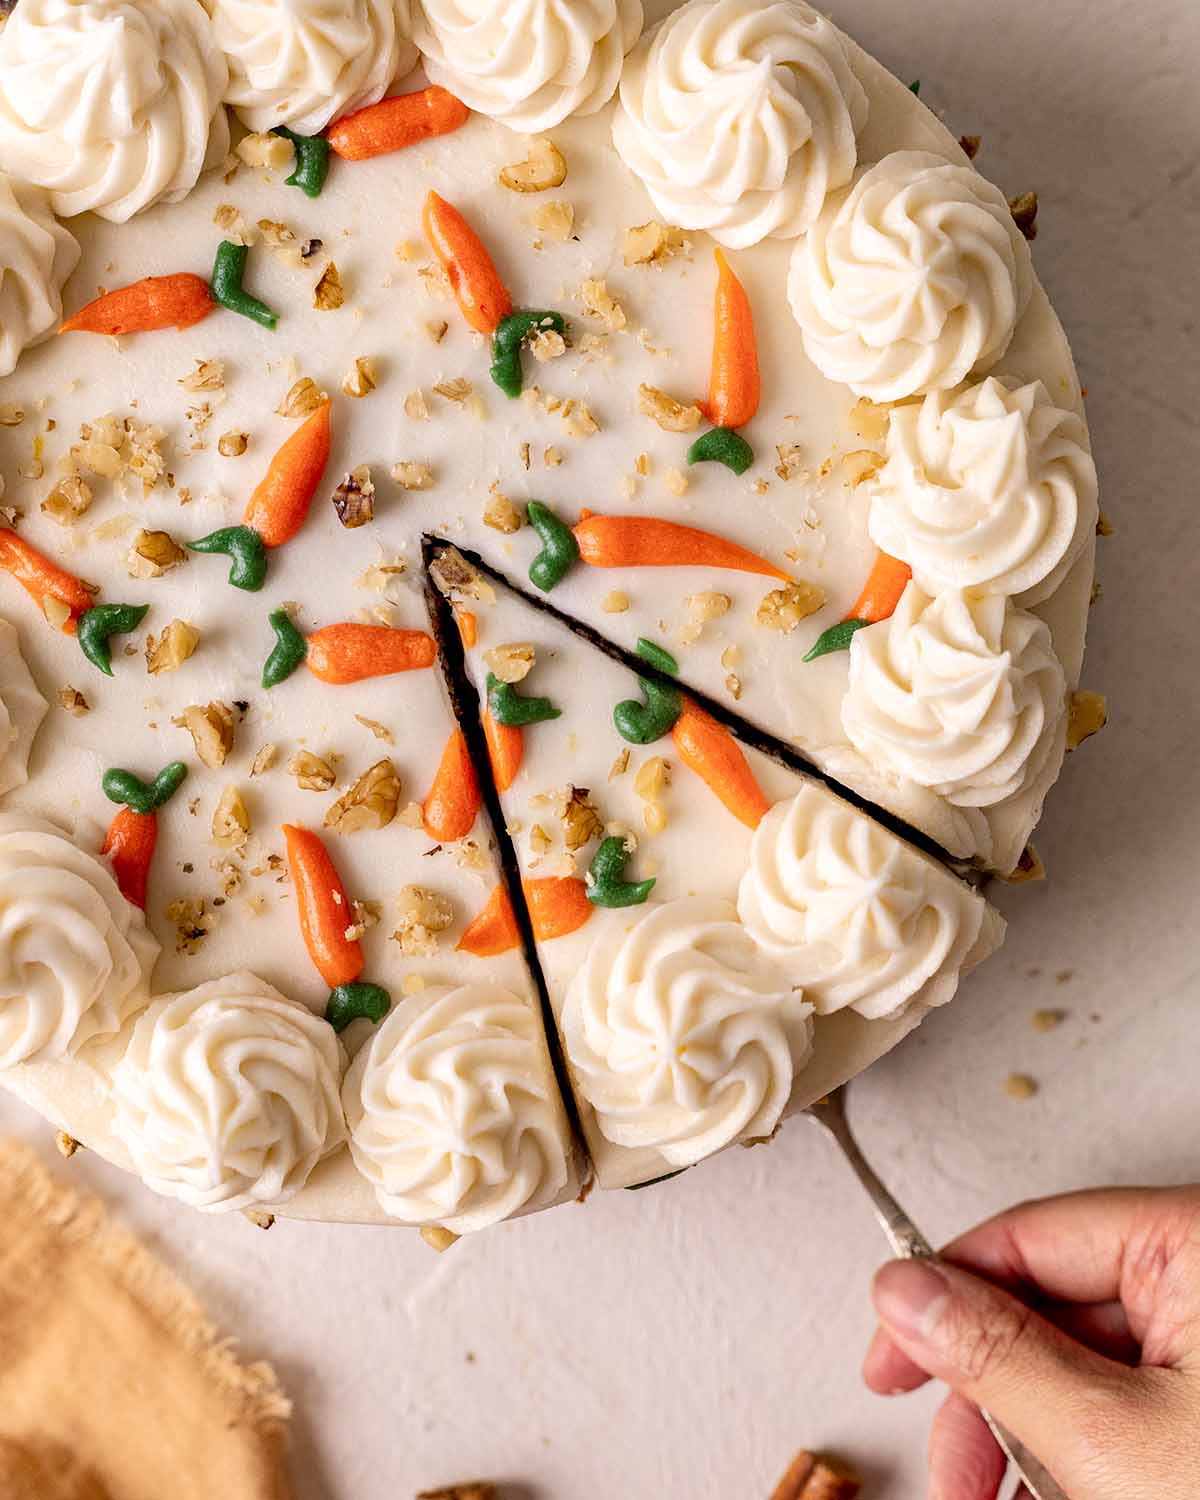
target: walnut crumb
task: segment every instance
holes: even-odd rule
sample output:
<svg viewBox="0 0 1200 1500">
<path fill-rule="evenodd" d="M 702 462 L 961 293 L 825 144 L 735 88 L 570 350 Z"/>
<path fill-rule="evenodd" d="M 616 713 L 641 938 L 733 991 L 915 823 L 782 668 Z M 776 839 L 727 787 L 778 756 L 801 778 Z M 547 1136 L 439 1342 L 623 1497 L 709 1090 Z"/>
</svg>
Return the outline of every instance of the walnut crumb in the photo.
<svg viewBox="0 0 1200 1500">
<path fill-rule="evenodd" d="M 166 916 L 175 928 L 175 949 L 178 954 L 191 956 L 195 954 L 204 940 L 210 934 L 213 918 L 209 915 L 206 902 L 183 898 L 172 901 L 166 908 Z"/>
<path fill-rule="evenodd" d="M 428 421 L 430 415 L 425 393 L 419 388 L 406 395 L 404 402 L 404 410 L 407 417 L 414 421 Z"/>
<path fill-rule="evenodd" d="M 626 592 L 619 590 L 613 590 L 604 596 L 601 602 L 601 609 L 607 613 L 624 613 L 630 608 L 630 597 Z"/>
<path fill-rule="evenodd" d="M 778 461 L 775 467 L 775 473 L 782 481 L 789 482 L 803 474 L 803 449 L 799 443 L 776 444 L 776 450 Z"/>
<path fill-rule="evenodd" d="M 17 427 L 25 421 L 25 409 L 18 403 L 6 402 L 0 404 L 0 427 Z"/>
<path fill-rule="evenodd" d="M 559 186 L 566 180 L 567 168 L 565 157 L 553 142 L 543 137 L 536 137 L 530 143 L 526 159 L 522 162 L 504 167 L 498 174 L 499 183 L 508 190 L 520 193 L 539 193 Z"/>
<path fill-rule="evenodd" d="M 282 400 L 276 408 L 276 413 L 289 418 L 307 417 L 319 407 L 325 399 L 325 395 L 310 377 L 302 376 L 293 383 Z"/>
<path fill-rule="evenodd" d="M 574 231 L 575 211 L 572 203 L 562 200 L 554 200 L 539 205 L 533 216 L 534 227 L 551 238 L 560 241 L 567 241 Z"/>
<path fill-rule="evenodd" d="M 885 457 L 882 453 L 869 449 L 860 449 L 845 454 L 842 460 L 842 466 L 846 481 L 852 487 L 856 487 L 875 475 L 885 463 Z"/>
<path fill-rule="evenodd" d="M 174 671 L 194 654 L 200 640 L 200 633 L 193 625 L 180 619 L 173 619 L 156 638 L 152 633 L 147 638 L 145 653 L 147 670 L 150 675 L 157 675 Z"/>
<path fill-rule="evenodd" d="M 436 483 L 434 469 L 429 463 L 404 460 L 394 464 L 391 470 L 391 477 L 406 491 L 426 491 L 432 489 Z"/>
<path fill-rule="evenodd" d="M 1015 223 L 1022 234 L 1029 241 L 1036 239 L 1038 231 L 1037 219 L 1039 207 L 1038 194 L 1033 191 L 1027 191 L 1009 200 L 1009 208 Z"/>
<path fill-rule="evenodd" d="M 1107 707 L 1104 695 L 1093 691 L 1079 689 L 1070 695 L 1066 744 L 1068 750 L 1075 750 L 1087 739 L 1104 727 L 1107 721 Z"/>
<path fill-rule="evenodd" d="M 336 772 L 329 760 L 310 751 L 298 750 L 293 755 L 288 763 L 287 769 L 296 779 L 298 787 L 303 790 L 328 791 L 336 782 Z"/>
<path fill-rule="evenodd" d="M 317 310 L 337 310 L 343 306 L 345 299 L 345 293 L 340 273 L 335 262 L 330 259 L 324 268 L 314 288 L 313 305 Z"/>
<path fill-rule="evenodd" d="M 224 389 L 224 362 L 218 358 L 195 361 L 196 368 L 187 375 L 179 379 L 178 384 L 186 390 L 193 392 Z"/>
<path fill-rule="evenodd" d="M 250 817 L 240 790 L 232 784 L 224 789 L 213 812 L 211 827 L 213 840 L 220 848 L 240 850 L 245 847 L 251 828 Z"/>
<path fill-rule="evenodd" d="M 561 449 L 553 445 L 547 445 L 543 452 L 543 463 L 545 467 L 550 468 L 561 466 L 564 461 L 564 455 Z"/>
<path fill-rule="evenodd" d="M 445 930 L 453 920 L 453 908 L 445 897 L 425 887 L 410 885 L 403 888 L 397 895 L 396 902 L 399 918 L 398 925 L 392 936 L 406 957 L 432 957 L 438 950 L 437 934 Z"/>
<path fill-rule="evenodd" d="M 575 438 L 586 438 L 600 431 L 600 425 L 587 403 L 568 399 L 562 406 L 560 416 L 563 426 L 568 435 Z"/>
<path fill-rule="evenodd" d="M 332 497 L 333 508 L 342 526 L 347 529 L 356 529 L 374 520 L 375 487 L 371 479 L 369 467 L 362 464 L 347 474 L 334 490 Z"/>
<path fill-rule="evenodd" d="M 1004 1085 L 1006 1093 L 1012 1098 L 1020 1100 L 1030 1100 L 1038 1093 L 1038 1085 L 1035 1079 L 1025 1073 L 1009 1073 Z"/>
<path fill-rule="evenodd" d="M 93 499 L 93 490 L 79 474 L 68 474 L 58 482 L 41 503 L 40 510 L 63 526 L 72 524 L 89 510 Z"/>
<path fill-rule="evenodd" d="M 432 1491 L 421 1492 L 416 1500 L 496 1500 L 495 1485 L 473 1482 L 465 1485 L 456 1485 Z M 446 1251 L 459 1241 L 460 1236 L 442 1226 L 428 1225 L 419 1229 L 420 1236 L 425 1243 L 439 1253 Z"/>
<path fill-rule="evenodd" d="M 278 759 L 278 746 L 273 743 L 266 743 L 256 753 L 251 766 L 250 777 L 262 776 L 275 765 Z"/>
<path fill-rule="evenodd" d="M 438 382 L 433 387 L 434 392 L 445 399 L 459 405 L 464 405 L 472 394 L 474 388 L 471 382 L 464 378 L 459 377 L 454 379 Z"/>
<path fill-rule="evenodd" d="M 498 484 L 493 483 L 490 489 L 490 497 L 483 510 L 483 520 L 485 525 L 503 534 L 513 534 L 520 529 L 523 523 L 523 515 L 519 507 L 499 490 Z"/>
<path fill-rule="evenodd" d="M 295 157 L 295 148 L 287 138 L 268 131 L 246 135 L 237 145 L 235 151 L 237 158 L 247 166 L 277 170 L 290 169 Z"/>
<path fill-rule="evenodd" d="M 577 788 L 571 785 L 562 814 L 563 834 L 565 847 L 569 852 L 574 853 L 586 846 L 594 837 L 601 836 L 604 831 L 603 821 L 586 788 Z"/>
<path fill-rule="evenodd" d="M 348 397 L 362 399 L 376 389 L 378 381 L 378 372 L 376 359 L 369 357 L 358 357 L 351 368 L 344 377 L 342 383 L 342 390 Z"/>
<path fill-rule="evenodd" d="M 822 608 L 825 602 L 825 591 L 820 586 L 801 580 L 783 586 L 768 593 L 758 607 L 755 618 L 757 626 L 787 634 L 796 628 L 801 621 Z"/>
<path fill-rule="evenodd" d="M 891 408 L 874 402 L 865 397 L 859 399 L 851 409 L 848 418 L 849 425 L 856 435 L 867 445 L 878 446 L 885 442 L 889 431 Z"/>
<path fill-rule="evenodd" d="M 172 720 L 174 725 L 187 729 L 191 736 L 198 757 L 205 766 L 211 769 L 218 769 L 224 764 L 233 747 L 235 732 L 235 720 L 233 708 L 221 702 L 211 702 L 205 706 L 195 705 L 187 707 L 181 716 Z"/>
<path fill-rule="evenodd" d="M 90 704 L 83 693 L 71 685 L 67 685 L 60 689 L 57 695 L 57 699 L 59 706 L 73 717 L 82 717 L 90 711 Z"/>
<path fill-rule="evenodd" d="M 430 564 L 429 575 L 437 588 L 452 604 L 460 604 L 466 601 L 489 604 L 495 601 L 495 591 L 481 572 L 476 568 L 454 547 L 445 547 Z"/>
<path fill-rule="evenodd" d="M 653 220 L 642 225 L 631 227 L 624 232 L 622 243 L 622 254 L 626 266 L 660 263 L 685 250 L 687 243 L 682 230 Z"/>
<path fill-rule="evenodd" d="M 627 325 L 626 313 L 621 305 L 611 294 L 604 279 L 588 278 L 581 283 L 578 293 L 585 315 L 598 319 L 610 331 L 618 331 Z"/>
<path fill-rule="evenodd" d="M 639 411 L 653 420 L 664 431 L 680 433 L 694 430 L 702 421 L 702 411 L 697 403 L 682 403 L 657 387 L 643 383 L 638 386 Z"/>
<path fill-rule="evenodd" d="M 159 577 L 188 561 L 188 553 L 164 530 L 141 530 L 136 535 L 127 558 L 126 566 L 130 577 L 145 580 Z"/>
<path fill-rule="evenodd" d="M 348 791 L 329 808 L 324 817 L 324 826 L 343 835 L 366 829 L 380 829 L 391 823 L 396 816 L 401 788 L 398 772 L 390 759 L 385 758 L 375 763 L 357 779 Z"/>
<path fill-rule="evenodd" d="M 375 738 L 389 745 L 394 745 L 395 737 L 391 730 L 378 721 L 366 717 L 360 714 L 354 714 L 355 720 L 361 725 L 369 730 Z"/>
<path fill-rule="evenodd" d="M 677 498 L 682 497 L 688 490 L 690 483 L 689 476 L 679 469 L 672 467 L 665 471 L 663 477 L 663 485 L 667 492 Z"/>
<path fill-rule="evenodd" d="M 1067 1018 L 1068 1012 L 1061 1009 L 1040 1009 L 1032 1013 L 1031 1022 L 1034 1030 L 1040 1033 L 1047 1033 L 1058 1028 Z"/>
<path fill-rule="evenodd" d="M 64 1130 L 58 1130 L 55 1135 L 55 1148 L 64 1159 L 71 1159 L 80 1148 L 81 1143 Z"/>
<path fill-rule="evenodd" d="M 523 681 L 535 665 L 535 648 L 530 642 L 511 642 L 501 644 L 484 652 L 484 660 L 492 673 L 501 683 L 514 684 Z"/>
<path fill-rule="evenodd" d="M 448 321 L 444 319 L 432 319 L 425 322 L 425 330 L 431 341 L 435 344 L 440 344 L 448 331 L 449 327 Z"/>
<path fill-rule="evenodd" d="M 610 783 L 628 771 L 631 753 L 629 748 L 625 747 L 618 753 L 609 770 L 608 777 Z"/>
<path fill-rule="evenodd" d="M 235 457 L 243 455 L 247 450 L 249 442 L 249 436 L 245 431 L 231 430 L 219 436 L 217 447 L 220 455 L 226 457 Z"/>
</svg>

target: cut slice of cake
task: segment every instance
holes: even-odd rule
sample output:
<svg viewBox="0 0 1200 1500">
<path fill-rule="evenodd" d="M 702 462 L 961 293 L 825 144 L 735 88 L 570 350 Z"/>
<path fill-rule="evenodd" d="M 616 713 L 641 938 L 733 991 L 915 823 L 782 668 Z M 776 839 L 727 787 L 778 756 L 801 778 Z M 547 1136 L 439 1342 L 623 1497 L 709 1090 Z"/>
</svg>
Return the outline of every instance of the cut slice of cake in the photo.
<svg viewBox="0 0 1200 1500">
<path fill-rule="evenodd" d="M 630 1186 L 687 1166 L 735 1141 L 769 1136 L 782 1119 L 870 1065 L 955 993 L 960 977 L 999 944 L 1004 924 L 978 893 L 930 857 L 825 787 L 742 742 L 673 683 L 674 659 L 661 645 L 643 640 L 644 676 L 579 637 L 545 610 L 479 575 L 451 548 L 431 568 L 454 602 L 507 830 L 519 859 L 524 898 L 585 1134 L 602 1186 Z M 503 890 L 493 893 L 459 944 L 494 953 L 517 941 L 517 921 Z"/>
</svg>

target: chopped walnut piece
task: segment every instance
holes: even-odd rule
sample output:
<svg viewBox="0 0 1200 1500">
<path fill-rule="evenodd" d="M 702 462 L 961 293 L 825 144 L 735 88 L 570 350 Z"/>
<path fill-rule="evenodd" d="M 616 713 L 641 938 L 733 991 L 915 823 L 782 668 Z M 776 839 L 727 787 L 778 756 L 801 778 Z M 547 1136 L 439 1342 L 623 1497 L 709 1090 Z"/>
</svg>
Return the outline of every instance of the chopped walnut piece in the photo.
<svg viewBox="0 0 1200 1500">
<path fill-rule="evenodd" d="M 653 420 L 662 430 L 672 432 L 687 432 L 695 429 L 702 420 L 701 408 L 695 403 L 683 404 L 659 388 L 643 383 L 638 386 L 639 411 Z"/>
<path fill-rule="evenodd" d="M 417 273 L 427 296 L 432 300 L 447 301 L 453 297 L 453 291 L 446 273 L 440 265 L 431 263 L 418 267 Z"/>
<path fill-rule="evenodd" d="M 60 688 L 57 698 L 59 706 L 73 717 L 82 717 L 90 711 L 90 704 L 82 692 L 70 685 Z"/>
<path fill-rule="evenodd" d="M 335 262 L 330 259 L 323 270 L 315 286 L 313 296 L 313 306 L 318 310 L 335 310 L 343 307 L 345 295 L 340 273 Z"/>
<path fill-rule="evenodd" d="M 654 756 L 649 758 L 639 767 L 634 780 L 634 792 L 645 801 L 656 801 L 670 784 L 670 765 L 662 756 Z"/>
<path fill-rule="evenodd" d="M 388 562 L 379 562 L 368 567 L 355 581 L 358 587 L 368 589 L 390 598 L 394 597 L 387 593 L 394 581 L 407 573 L 407 566 L 401 558 Z"/>
<path fill-rule="evenodd" d="M 453 908 L 445 897 L 422 886 L 408 885 L 399 892 L 396 899 L 399 921 L 391 937 L 399 943 L 401 951 L 407 957 L 428 957 L 436 953 L 438 947 L 436 935 L 447 928 L 453 920 Z"/>
<path fill-rule="evenodd" d="M 1038 882 L 1046 878 L 1046 870 L 1040 856 L 1032 843 L 1027 843 L 1015 868 L 1006 875 L 1000 877 L 1006 884 L 1021 884 Z"/>
<path fill-rule="evenodd" d="M 786 482 L 798 477 L 803 471 L 803 449 L 799 443 L 776 444 L 778 461 L 774 471 L 780 479 Z"/>
<path fill-rule="evenodd" d="M 354 718 L 361 725 L 369 730 L 375 738 L 391 746 L 395 743 L 395 736 L 387 726 L 375 720 L 366 717 L 360 714 L 355 714 Z"/>
<path fill-rule="evenodd" d="M 564 455 L 560 449 L 553 445 L 549 445 L 545 447 L 543 454 L 543 462 L 545 466 L 549 468 L 561 466 L 564 461 Z"/>
<path fill-rule="evenodd" d="M 495 591 L 481 572 L 476 568 L 454 547 L 445 547 L 430 564 L 429 574 L 435 585 L 450 602 L 456 604 L 468 601 L 490 604 L 495 601 Z"/>
<path fill-rule="evenodd" d="M 800 1451 L 795 1457 L 773 1491 L 770 1500 L 856 1500 L 861 1490 L 861 1482 L 850 1470 L 835 1460 L 819 1456 L 807 1451 Z"/>
<path fill-rule="evenodd" d="M 55 1146 L 60 1155 L 67 1159 L 72 1158 L 81 1147 L 81 1143 L 65 1131 L 60 1130 L 55 1133 Z"/>
<path fill-rule="evenodd" d="M 274 766 L 278 758 L 278 746 L 273 743 L 266 743 L 256 753 L 249 772 L 251 777 L 261 776 Z"/>
<path fill-rule="evenodd" d="M 669 468 L 663 474 L 663 485 L 668 493 L 676 497 L 681 497 L 687 492 L 690 482 L 688 475 L 677 468 Z"/>
<path fill-rule="evenodd" d="M 25 409 L 18 403 L 6 402 L 0 404 L 0 427 L 15 427 L 21 425 L 25 419 Z"/>
<path fill-rule="evenodd" d="M 1066 746 L 1068 750 L 1073 750 L 1105 726 L 1107 719 L 1106 699 L 1102 694 L 1087 690 L 1076 690 L 1070 695 Z"/>
<path fill-rule="evenodd" d="M 222 230 L 224 238 L 237 245 L 253 245 L 255 237 L 253 231 L 246 223 L 239 209 L 234 204 L 222 203 L 214 210 L 213 223 Z"/>
<path fill-rule="evenodd" d="M 291 167 L 295 156 L 295 148 L 287 138 L 268 131 L 246 135 L 235 147 L 236 155 L 246 166 L 279 170 Z"/>
<path fill-rule="evenodd" d="M 868 449 L 861 449 L 845 454 L 842 460 L 842 467 L 847 481 L 851 486 L 856 487 L 875 475 L 885 463 L 885 457 L 882 453 Z"/>
<path fill-rule="evenodd" d="M 343 379 L 341 388 L 344 394 L 353 398 L 363 398 L 377 388 L 378 374 L 376 361 L 370 357 L 358 357 Z"/>
<path fill-rule="evenodd" d="M 406 395 L 404 402 L 404 410 L 407 417 L 414 421 L 428 421 L 430 415 L 426 398 L 423 391 L 419 388 Z"/>
<path fill-rule="evenodd" d="M 129 576 L 140 579 L 150 579 L 160 577 L 188 560 L 188 553 L 164 530 L 140 530 L 135 537 L 126 562 Z"/>
<path fill-rule="evenodd" d="M 336 782 L 336 773 L 330 761 L 307 750 L 297 750 L 288 763 L 287 769 L 296 778 L 299 789 L 327 792 Z"/>
<path fill-rule="evenodd" d="M 211 702 L 205 706 L 193 705 L 186 708 L 180 717 L 172 720 L 173 724 L 187 729 L 192 738 L 197 755 L 203 765 L 211 769 L 218 769 L 224 764 L 233 747 L 235 720 L 233 709 L 222 702 Z"/>
<path fill-rule="evenodd" d="M 624 613 L 630 608 L 630 597 L 626 592 L 619 590 L 612 590 L 601 600 L 601 609 L 607 613 Z"/>
<path fill-rule="evenodd" d="M 859 399 L 851 409 L 848 418 L 849 426 L 864 443 L 871 445 L 881 445 L 886 439 L 890 424 L 890 408 L 864 397 Z"/>
<path fill-rule="evenodd" d="M 239 789 L 231 785 L 224 789 L 213 812 L 211 828 L 213 840 L 219 847 L 229 849 L 243 849 L 247 841 L 251 826 L 249 814 Z"/>
<path fill-rule="evenodd" d="M 575 212 L 572 203 L 561 200 L 554 200 L 539 205 L 533 216 L 534 227 L 554 239 L 561 241 L 569 239 L 574 229 Z"/>
<path fill-rule="evenodd" d="M 344 529 L 356 529 L 374 520 L 375 487 L 371 479 L 369 467 L 362 465 L 347 474 L 334 490 L 331 503 Z"/>
<path fill-rule="evenodd" d="M 982 137 L 973 134 L 959 136 L 959 144 L 965 155 L 972 161 L 977 157 L 982 145 Z"/>
<path fill-rule="evenodd" d="M 42 604 L 42 611 L 48 623 L 56 630 L 61 630 L 71 617 L 71 609 L 65 602 L 48 594 L 43 597 Z"/>
<path fill-rule="evenodd" d="M 1062 1009 L 1045 1008 L 1036 1010 L 1031 1016 L 1031 1024 L 1034 1030 L 1040 1033 L 1045 1034 L 1057 1029 L 1068 1018 L 1069 1012 Z"/>
<path fill-rule="evenodd" d="M 728 612 L 732 603 L 730 596 L 720 592 L 710 590 L 687 596 L 686 603 L 690 619 L 701 624 L 720 618 Z"/>
<path fill-rule="evenodd" d="M 448 322 L 444 319 L 432 319 L 425 322 L 425 329 L 432 342 L 438 345 L 443 340 L 449 328 Z"/>
<path fill-rule="evenodd" d="M 742 679 L 732 672 L 727 674 L 724 680 L 724 686 L 734 700 L 736 701 L 740 699 L 743 689 Z"/>
<path fill-rule="evenodd" d="M 230 457 L 240 456 L 246 452 L 249 441 L 249 436 L 245 431 L 231 430 L 221 435 L 217 443 L 218 452 L 221 456 Z"/>
<path fill-rule="evenodd" d="M 755 618 L 760 627 L 785 633 L 790 633 L 802 620 L 819 610 L 825 604 L 825 592 L 820 586 L 801 580 L 783 586 L 767 594 L 758 607 Z"/>
<path fill-rule="evenodd" d="M 625 265 L 660 263 L 687 249 L 687 242 L 681 230 L 652 220 L 643 225 L 631 227 L 623 233 L 622 252 Z"/>
<path fill-rule="evenodd" d="M 539 137 L 531 140 L 525 161 L 502 168 L 498 174 L 499 184 L 512 191 L 522 193 L 537 193 L 560 186 L 567 177 L 567 162 L 557 146 L 547 138 Z"/>
<path fill-rule="evenodd" d="M 530 336 L 527 345 L 534 359 L 541 364 L 566 354 L 567 345 L 563 335 L 552 328 L 544 328 Z"/>
<path fill-rule="evenodd" d="M 623 307 L 612 295 L 603 279 L 589 278 L 582 282 L 579 289 L 579 297 L 586 315 L 597 318 L 611 331 L 616 331 L 626 327 L 627 319 Z"/>
<path fill-rule="evenodd" d="M 400 461 L 391 468 L 391 476 L 405 491 L 424 491 L 432 489 L 435 484 L 434 470 L 430 464 L 416 461 Z"/>
<path fill-rule="evenodd" d="M 76 474 L 68 474 L 60 480 L 41 503 L 40 510 L 62 525 L 69 525 L 87 512 L 91 505 L 93 497 L 92 489 L 82 477 Z"/>
<path fill-rule="evenodd" d="M 181 898 L 173 901 L 166 907 L 166 916 L 175 928 L 175 947 L 177 954 L 194 955 L 211 930 L 212 917 L 208 916 L 206 902 Z"/>
<path fill-rule="evenodd" d="M 1013 1072 L 1009 1074 L 1004 1083 L 1005 1092 L 1011 1097 L 1018 1100 L 1026 1101 L 1035 1097 L 1039 1090 L 1037 1081 L 1027 1074 Z"/>
<path fill-rule="evenodd" d="M 484 660 L 495 677 L 502 683 L 515 684 L 522 681 L 533 668 L 535 661 L 535 648 L 530 642 L 510 642 L 501 644 L 484 652 Z"/>
<path fill-rule="evenodd" d="M 324 394 L 311 378 L 304 376 L 294 382 L 276 409 L 277 414 L 291 418 L 306 417 L 316 410 L 325 399 Z"/>
<path fill-rule="evenodd" d="M 564 844 L 568 851 L 573 853 L 584 847 L 592 838 L 602 835 L 604 831 L 603 821 L 587 790 L 571 786 L 563 812 Z"/>
<path fill-rule="evenodd" d="M 446 399 L 460 405 L 464 405 L 473 392 L 473 385 L 469 380 L 460 377 L 436 383 L 433 387 L 434 392 Z"/>
<path fill-rule="evenodd" d="M 523 516 L 519 507 L 500 491 L 497 485 L 492 484 L 490 498 L 483 511 L 483 520 L 485 525 L 504 534 L 512 534 L 519 530 L 523 523 Z"/>
<path fill-rule="evenodd" d="M 1102 509 L 1098 514 L 1096 526 L 1096 534 L 1100 537 L 1109 537 L 1114 534 L 1115 529 L 1109 517 Z"/>
<path fill-rule="evenodd" d="M 393 761 L 385 757 L 368 768 L 342 797 L 329 808 L 324 818 L 324 826 L 342 834 L 368 829 L 379 829 L 389 825 L 396 816 L 401 788 L 399 776 Z"/>
<path fill-rule="evenodd" d="M 187 375 L 179 379 L 178 384 L 186 390 L 195 392 L 209 390 L 219 390 L 224 388 L 224 363 L 219 359 L 196 360 L 196 368 Z"/>
<path fill-rule="evenodd" d="M 174 671 L 193 655 L 199 643 L 200 633 L 193 625 L 180 619 L 173 619 L 156 638 L 152 633 L 147 638 L 145 653 L 147 670 L 150 675 L 157 675 Z"/>
<path fill-rule="evenodd" d="M 569 400 L 561 407 L 560 418 L 569 437 L 582 438 L 593 435 L 600 430 L 599 423 L 586 402 Z"/>
<path fill-rule="evenodd" d="M 607 779 L 611 782 L 624 774 L 628 769 L 631 753 L 629 748 L 625 747 L 620 751 L 610 767 Z"/>
<path fill-rule="evenodd" d="M 416 1500 L 497 1500 L 496 1486 L 486 1483 L 471 1482 L 465 1485 L 456 1485 L 433 1491 L 420 1492 Z M 443 1226 L 429 1225 L 420 1228 L 420 1236 L 425 1243 L 439 1253 L 443 1253 L 457 1243 L 461 1237 Z"/>
<path fill-rule="evenodd" d="M 1026 239 L 1030 241 L 1036 239 L 1038 231 L 1037 220 L 1039 206 L 1038 195 L 1033 191 L 1027 191 L 1008 201 L 1010 211 L 1018 228 Z"/>
</svg>

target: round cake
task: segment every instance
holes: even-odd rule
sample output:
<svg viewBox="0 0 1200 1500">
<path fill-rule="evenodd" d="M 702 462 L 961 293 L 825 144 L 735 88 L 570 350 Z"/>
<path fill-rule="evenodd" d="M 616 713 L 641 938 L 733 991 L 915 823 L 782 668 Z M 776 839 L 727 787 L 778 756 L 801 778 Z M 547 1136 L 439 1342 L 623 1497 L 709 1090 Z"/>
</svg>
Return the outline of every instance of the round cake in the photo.
<svg viewBox="0 0 1200 1500">
<path fill-rule="evenodd" d="M 575 1199 L 593 1171 L 604 1188 L 652 1182 L 778 1124 L 894 1047 L 1003 937 L 980 884 L 1037 873 L 1030 837 L 1067 750 L 1102 720 L 1102 700 L 1078 690 L 1099 519 L 1095 468 L 1071 353 L 1031 263 L 1035 200 L 1007 200 L 918 96 L 803 0 L 696 0 L 646 16 L 638 0 L 342 0 L 17 0 L 0 34 L 0 1085 L 156 1190 L 196 1208 L 419 1226 L 437 1240 Z"/>
</svg>

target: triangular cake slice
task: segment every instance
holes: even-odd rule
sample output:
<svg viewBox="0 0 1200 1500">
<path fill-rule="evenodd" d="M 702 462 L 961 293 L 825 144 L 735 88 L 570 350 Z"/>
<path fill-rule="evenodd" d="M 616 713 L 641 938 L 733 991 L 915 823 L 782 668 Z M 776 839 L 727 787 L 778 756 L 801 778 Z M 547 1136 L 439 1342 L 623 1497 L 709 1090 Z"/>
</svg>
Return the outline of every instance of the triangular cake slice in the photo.
<svg viewBox="0 0 1200 1500">
<path fill-rule="evenodd" d="M 517 594 L 479 577 L 453 548 L 433 564 L 434 576 L 456 597 L 468 671 L 478 694 L 494 775 L 584 1132 L 602 1186 L 631 1186 L 683 1168 L 735 1141 L 770 1135 L 784 1115 L 802 1108 L 882 1056 L 956 990 L 960 977 L 999 944 L 1004 923 L 977 892 L 936 861 L 828 789 L 744 743 L 671 683 L 674 660 L 655 643 L 643 642 L 645 679 Z M 484 952 L 517 940 L 505 894 L 497 892 L 461 941 Z"/>
<path fill-rule="evenodd" d="M 301 578 L 285 566 L 262 602 L 230 627 L 226 592 L 197 586 L 181 568 L 153 580 L 157 621 L 186 620 L 189 671 L 145 673 L 160 633 L 112 663 L 125 692 L 101 693 L 75 639 L 54 630 L 6 584 L 3 599 L 21 633 L 0 622 L 0 698 L 16 725 L 4 765 L 10 792 L 0 822 L 0 968 L 10 981 L 0 1002 L 0 1081 L 71 1135 L 183 1203 L 214 1211 L 247 1208 L 325 1220 L 439 1225 L 459 1233 L 576 1196 L 581 1175 L 543 1027 L 540 1000 L 521 950 L 483 959 L 459 948 L 460 935 L 500 876 L 494 834 L 441 676 L 416 569 L 364 542 L 358 564 L 327 575 L 310 609 L 283 606 L 301 594 Z M 147 814 L 105 797 L 139 794 L 116 770 L 173 793 Z M 23 759 L 45 699 L 60 701 L 34 741 L 26 784 Z M 116 553 L 98 581 L 130 591 Z M 150 819 L 158 835 L 152 865 L 136 841 Z M 126 839 L 102 853 L 105 826 L 126 827 Z M 402 646 L 410 669 L 394 670 Z"/>
</svg>

